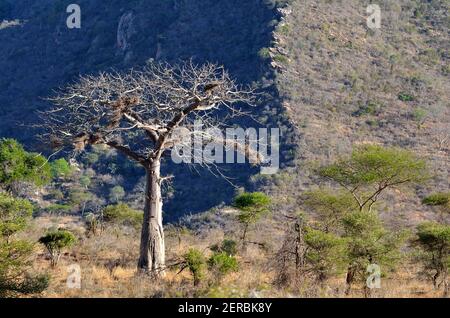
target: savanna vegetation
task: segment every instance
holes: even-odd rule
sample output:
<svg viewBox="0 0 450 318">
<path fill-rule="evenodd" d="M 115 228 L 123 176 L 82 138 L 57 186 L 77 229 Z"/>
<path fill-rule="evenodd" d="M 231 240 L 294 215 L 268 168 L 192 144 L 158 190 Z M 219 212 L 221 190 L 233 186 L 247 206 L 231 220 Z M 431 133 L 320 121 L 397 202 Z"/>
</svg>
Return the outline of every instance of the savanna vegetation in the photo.
<svg viewBox="0 0 450 318">
<path fill-rule="evenodd" d="M 162 33 L 149 35 L 155 42 L 151 59 L 135 32 L 146 21 L 144 13 L 125 13 L 111 18 L 120 25 L 116 35 L 107 37 L 108 23 L 89 25 L 102 34 L 83 48 L 70 47 L 67 52 L 102 51 L 96 56 L 89 55 L 83 75 L 54 94 L 43 105 L 36 131 L 21 139 L 0 138 L 0 297 L 449 297 L 450 244 L 449 111 L 448 1 L 380 1 L 383 17 L 381 30 L 368 29 L 364 20 L 366 1 L 264 1 L 264 10 L 250 1 L 242 6 L 256 14 L 248 21 L 240 23 L 239 0 L 202 10 L 201 1 L 189 4 L 147 2 L 139 5 L 167 12 L 156 27 Z M 225 176 L 207 165 L 172 165 L 167 154 L 184 143 L 175 133 L 176 128 L 192 128 L 200 118 L 212 129 L 250 122 L 282 128 L 281 170 L 275 175 L 259 175 L 250 165 Z M 13 93 L 26 81 L 26 75 L 10 84 L 0 80 L 0 86 Z M 128 71 L 106 72 L 99 61 L 117 62 Z M 68 284 L 72 266 L 79 266 L 81 287 Z M 56 3 L 51 15 L 40 17 L 44 26 L 58 20 Z M 251 149 L 233 140 L 233 149 L 251 158 Z M 159 63 L 197 55 L 201 62 Z M 5 111 L 0 131 L 8 136 L 6 120 L 17 113 Z M 13 8 L 0 3 L 0 18 L 14 14 Z M 76 72 L 74 64 L 66 63 L 64 77 Z M 198 21 L 195 14 L 209 9 L 208 19 Z M 147 63 L 145 68 L 129 70 L 134 61 Z M 30 92 L 37 96 L 46 90 L 36 84 Z M 18 101 L 32 105 L 30 96 L 24 93 Z M 18 48 L 5 61 L 21 56 Z M 218 36 L 205 36 L 210 27 L 216 31 Z M 56 80 L 69 81 L 50 75 L 53 90 Z M 211 61 L 227 64 L 224 69 Z M 206 141 L 218 141 L 211 134 Z M 58 44 L 60 34 L 51 39 Z M 208 167 L 213 176 L 205 177 Z M 214 21 L 229 21 L 219 26 Z M 5 74 L 14 71 L 4 66 Z"/>
</svg>

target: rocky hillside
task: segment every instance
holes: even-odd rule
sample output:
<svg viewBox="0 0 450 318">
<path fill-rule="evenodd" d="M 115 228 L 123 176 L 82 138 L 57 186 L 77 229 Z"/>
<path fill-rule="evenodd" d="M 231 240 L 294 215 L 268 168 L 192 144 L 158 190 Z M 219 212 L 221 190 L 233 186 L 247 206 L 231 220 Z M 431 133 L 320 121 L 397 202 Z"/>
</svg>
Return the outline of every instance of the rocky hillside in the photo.
<svg viewBox="0 0 450 318">
<path fill-rule="evenodd" d="M 274 45 L 265 51 L 277 70 L 277 85 L 284 106 L 292 123 L 298 131 L 295 168 L 275 178 L 276 186 L 273 191 L 279 194 L 284 202 L 290 197 L 290 210 L 298 209 L 296 198 L 299 192 L 317 185 L 318 181 L 309 174 L 311 163 L 334 161 L 336 157 L 348 154 L 355 144 L 374 143 L 411 149 L 428 160 L 434 176 L 428 188 L 418 188 L 412 193 L 392 193 L 384 214 L 398 222 L 413 223 L 432 216 L 421 207 L 419 198 L 433 189 L 444 191 L 449 189 L 450 153 L 450 93 L 449 16 L 450 2 L 446 0 L 417 1 L 413 0 L 391 1 L 380 1 L 382 24 L 381 29 L 373 31 L 366 26 L 368 1 L 307 1 L 293 0 L 283 12 L 285 17 L 276 30 Z"/>
<path fill-rule="evenodd" d="M 447 190 L 449 186 L 450 119 L 449 96 L 450 87 L 449 42 L 449 0 L 421 0 L 379 1 L 382 12 L 381 30 L 371 31 L 366 24 L 368 1 L 308 0 L 230 0 L 224 1 L 202 0 L 151 0 L 115 1 L 81 0 L 77 2 L 82 7 L 82 27 L 78 30 L 67 29 L 65 8 L 72 1 L 56 0 L 0 0 L 0 84 L 0 136 L 13 136 L 31 145 L 36 141 L 32 127 L 37 111 L 49 106 L 42 98 L 50 95 L 52 90 L 74 79 L 79 75 L 112 69 L 122 69 L 142 65 L 149 59 L 173 61 L 191 58 L 198 62 L 211 61 L 224 64 L 241 83 L 259 82 L 265 90 L 267 98 L 257 111 L 260 121 L 282 127 L 284 134 L 283 146 L 284 172 L 269 179 L 263 178 L 247 167 L 233 167 L 231 172 L 240 186 L 264 186 L 279 198 L 280 209 L 294 212 L 299 208 L 298 193 L 319 183 L 310 173 L 312 164 L 328 162 L 349 152 L 354 144 L 377 143 L 411 149 L 427 158 L 435 176 L 429 186 L 417 188 L 411 193 L 392 193 L 384 214 L 394 222 L 413 223 L 432 215 L 419 204 L 422 196 L 432 191 Z M 180 175 L 170 192 L 177 201 L 169 200 L 166 208 L 177 215 L 205 210 L 231 198 L 235 189 L 223 180 L 187 171 L 184 167 L 175 167 L 175 174 Z M 133 189 L 138 178 L 127 176 L 124 181 L 126 189 Z M 204 184 L 211 185 L 206 196 Z"/>
</svg>

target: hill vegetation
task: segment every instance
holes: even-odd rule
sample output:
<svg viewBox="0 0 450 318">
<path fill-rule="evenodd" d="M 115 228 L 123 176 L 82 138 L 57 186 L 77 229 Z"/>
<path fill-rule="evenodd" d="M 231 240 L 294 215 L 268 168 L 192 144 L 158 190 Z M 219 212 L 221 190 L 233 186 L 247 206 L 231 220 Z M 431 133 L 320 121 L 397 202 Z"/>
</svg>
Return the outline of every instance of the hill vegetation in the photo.
<svg viewBox="0 0 450 318">
<path fill-rule="evenodd" d="M 79 1 L 85 15 L 81 30 L 71 31 L 63 27 L 65 19 L 64 1 L 0 1 L 0 55 L 6 57 L 0 60 L 0 198 L 0 297 L 422 297 L 447 297 L 449 292 L 450 214 L 450 127 L 449 0 L 419 0 L 381 1 L 382 25 L 378 31 L 367 28 L 367 1 L 319 0 L 258 1 L 179 1 Z M 260 99 L 250 118 L 232 123 L 247 126 L 280 127 L 282 132 L 282 162 L 280 172 L 272 176 L 259 174 L 256 168 L 244 165 L 229 169 L 234 185 L 196 166 L 192 169 L 164 162 L 162 174 L 174 174 L 173 182 L 163 183 L 166 277 L 157 279 L 137 270 L 141 229 L 144 220 L 145 176 L 139 165 L 104 145 L 94 143 L 73 156 L 63 151 L 50 154 L 37 137 L 35 110 L 48 110 L 50 92 L 73 81 L 77 74 L 96 74 L 100 71 L 123 70 L 152 61 L 176 62 L 180 59 L 223 64 L 233 78 L 258 90 Z M 80 286 L 68 283 L 74 277 L 82 282 Z"/>
</svg>

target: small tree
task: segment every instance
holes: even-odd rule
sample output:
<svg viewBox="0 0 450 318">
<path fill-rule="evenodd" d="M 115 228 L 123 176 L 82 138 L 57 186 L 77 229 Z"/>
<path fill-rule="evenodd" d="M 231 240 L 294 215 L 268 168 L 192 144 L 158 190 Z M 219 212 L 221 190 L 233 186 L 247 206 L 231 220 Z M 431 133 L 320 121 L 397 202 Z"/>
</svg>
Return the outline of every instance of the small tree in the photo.
<svg viewBox="0 0 450 318">
<path fill-rule="evenodd" d="M 10 194 L 0 193 L 0 235 L 9 243 L 11 236 L 18 232 L 23 230 L 26 226 L 28 221 L 31 217 L 33 209 L 32 204 L 28 200 L 13 198 Z"/>
<path fill-rule="evenodd" d="M 376 145 L 365 145 L 356 148 L 352 153 L 350 158 L 342 159 L 333 164 L 321 168 L 317 171 L 320 176 L 335 182 L 348 191 L 353 197 L 358 206 L 361 211 L 365 210 L 370 212 L 375 204 L 383 193 L 388 189 L 405 185 L 424 182 L 428 177 L 428 173 L 425 162 L 409 151 L 396 148 L 388 148 Z"/>
<path fill-rule="evenodd" d="M 126 204 L 121 203 L 114 205 L 110 205 L 103 209 L 102 213 L 104 222 L 119 225 L 132 226 L 130 227 L 138 228 L 142 222 L 143 218 L 143 214 L 142 211 L 138 211 L 133 209 Z"/>
<path fill-rule="evenodd" d="M 428 222 L 419 225 L 417 229 L 417 234 L 418 238 L 417 241 L 423 252 L 422 257 L 425 267 L 425 269 L 432 272 L 432 280 L 435 288 L 437 289 L 441 286 L 443 286 L 444 296 L 447 297 L 449 293 L 448 273 L 450 268 L 450 226 L 432 222 Z"/>
<path fill-rule="evenodd" d="M 56 267 L 59 261 L 62 252 L 64 248 L 72 246 L 76 241 L 75 236 L 70 232 L 66 230 L 58 229 L 60 230 L 53 230 L 48 232 L 43 236 L 39 239 L 39 243 L 43 244 L 46 248 L 49 253 L 51 260 L 51 266 Z"/>
<path fill-rule="evenodd" d="M 230 239 L 226 239 L 222 241 L 220 245 L 218 244 L 213 245 L 210 249 L 215 253 L 221 253 L 223 252 L 231 256 L 235 256 L 237 253 L 237 245 L 236 241 Z"/>
<path fill-rule="evenodd" d="M 347 284 L 346 294 L 350 293 L 352 286 L 355 282 L 363 283 L 366 297 L 370 295 L 370 290 L 366 284 L 366 272 L 369 265 L 375 264 L 383 268 L 384 273 L 393 268 L 400 259 L 400 248 L 407 238 L 407 232 L 391 233 L 384 228 L 382 223 L 377 214 L 373 211 L 369 212 L 358 211 L 345 216 L 342 221 L 344 229 L 344 237 L 347 242 L 347 248 L 348 267 L 346 280 Z"/>
<path fill-rule="evenodd" d="M 50 166 L 45 158 L 39 154 L 26 152 L 23 147 L 16 141 L 12 139 L 0 139 L 0 186 L 7 190 L 9 192 L 15 192 L 18 183 L 23 182 L 29 182 L 39 186 L 44 185 L 51 181 L 51 171 Z"/>
<path fill-rule="evenodd" d="M 333 234 L 324 232 L 310 228 L 306 228 L 304 239 L 306 246 L 305 260 L 307 268 L 305 272 L 312 272 L 315 276 L 318 282 L 322 284 L 323 283 L 332 276 L 340 272 L 345 268 L 346 258 L 345 240 Z"/>
<path fill-rule="evenodd" d="M 243 229 L 242 240 L 244 247 L 246 246 L 246 238 L 249 226 L 256 223 L 263 215 L 269 212 L 268 208 L 271 202 L 269 197 L 263 193 L 259 192 L 253 193 L 244 193 L 236 197 L 234 202 L 234 206 L 241 211 L 238 215 L 238 221 L 243 225 Z"/>
<path fill-rule="evenodd" d="M 231 256 L 225 252 L 215 253 L 208 259 L 208 266 L 210 270 L 214 273 L 217 281 L 222 281 L 223 277 L 232 272 L 237 272 L 239 267 L 237 259 L 233 256 Z"/>
<path fill-rule="evenodd" d="M 204 271 L 206 262 L 205 258 L 202 252 L 196 249 L 191 248 L 187 253 L 183 255 L 183 260 L 181 269 L 180 273 L 187 268 L 191 273 L 193 277 L 194 281 L 194 286 L 198 286 L 200 283 L 204 275 Z"/>
<path fill-rule="evenodd" d="M 0 297 L 5 297 L 14 296 L 22 294 L 33 294 L 42 292 L 48 285 L 48 277 L 45 275 L 36 275 L 34 276 L 29 274 L 30 260 L 34 246 L 30 243 L 23 240 L 10 241 L 13 235 L 25 229 L 27 223 L 31 216 L 33 208 L 30 202 L 26 200 L 13 198 L 10 194 L 0 193 Z"/>
<path fill-rule="evenodd" d="M 30 257 L 32 256 L 34 246 L 28 242 L 21 240 L 9 243 L 0 239 L 0 298 L 7 297 L 15 297 L 22 294 L 36 294 L 40 293 L 48 287 L 49 277 L 46 275 L 30 275 L 28 272 L 31 265 Z"/>
<path fill-rule="evenodd" d="M 110 188 L 109 198 L 112 203 L 116 203 L 122 200 L 125 196 L 125 191 L 123 187 L 119 186 L 116 186 L 111 189 Z"/>
</svg>

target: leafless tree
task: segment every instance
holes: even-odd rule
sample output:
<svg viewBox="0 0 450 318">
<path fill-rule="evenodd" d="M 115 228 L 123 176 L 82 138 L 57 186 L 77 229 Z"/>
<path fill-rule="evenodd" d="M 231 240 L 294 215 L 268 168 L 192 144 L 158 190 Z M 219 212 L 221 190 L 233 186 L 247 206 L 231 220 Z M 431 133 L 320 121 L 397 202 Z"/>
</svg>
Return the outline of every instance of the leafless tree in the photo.
<svg viewBox="0 0 450 318">
<path fill-rule="evenodd" d="M 161 161 L 170 150 L 185 142 L 175 130 L 181 127 L 194 134 L 194 124 L 199 120 L 203 122 L 202 142 L 221 142 L 237 151 L 241 151 L 250 156 L 252 151 L 248 146 L 237 141 L 220 140 L 213 134 L 204 136 L 207 128 L 221 128 L 230 117 L 243 114 L 239 105 L 253 104 L 255 97 L 253 90 L 238 86 L 223 68 L 214 64 L 196 65 L 190 61 L 175 66 L 164 63 L 153 63 L 140 70 L 132 70 L 126 73 L 102 73 L 97 76 L 83 76 L 76 82 L 59 91 L 51 100 L 55 107 L 41 115 L 46 130 L 43 137 L 55 147 L 60 148 L 71 145 L 76 151 L 81 151 L 88 145 L 103 144 L 115 149 L 143 166 L 146 172 L 145 203 L 138 268 L 143 271 L 159 276 L 163 276 L 165 267 L 165 253 L 162 214 L 161 182 L 165 179 L 160 174 Z M 259 157 L 253 156 L 257 162 Z"/>
</svg>

